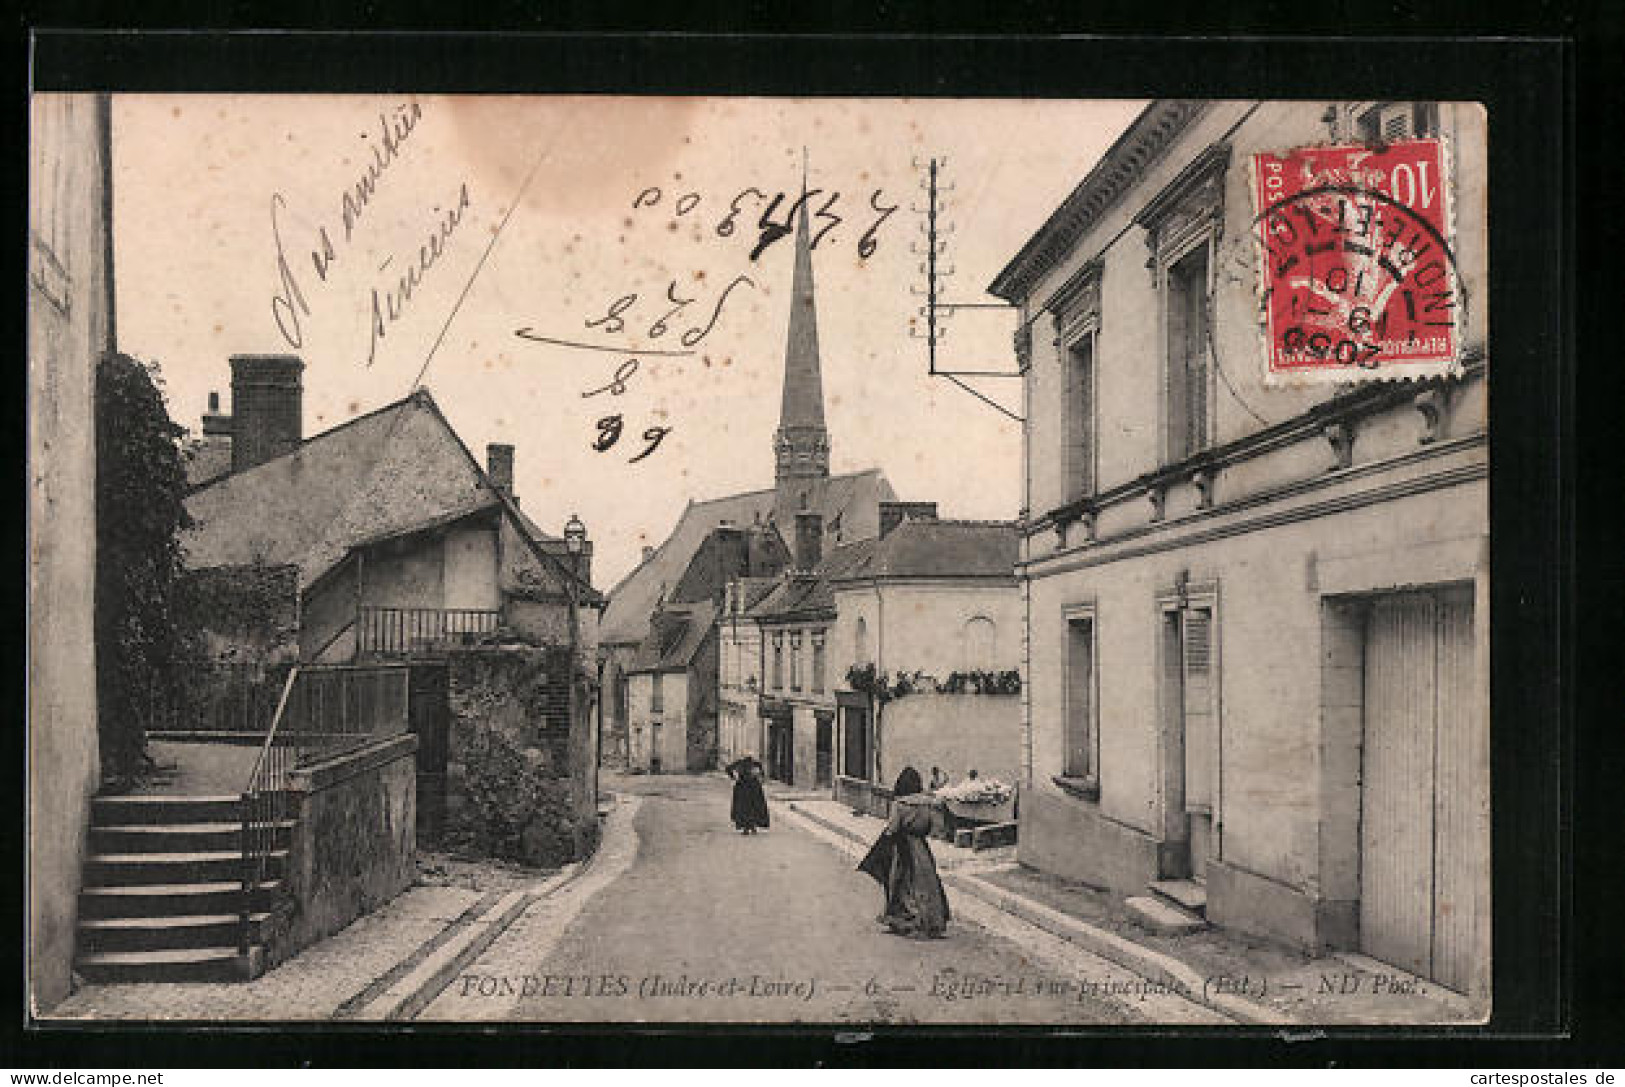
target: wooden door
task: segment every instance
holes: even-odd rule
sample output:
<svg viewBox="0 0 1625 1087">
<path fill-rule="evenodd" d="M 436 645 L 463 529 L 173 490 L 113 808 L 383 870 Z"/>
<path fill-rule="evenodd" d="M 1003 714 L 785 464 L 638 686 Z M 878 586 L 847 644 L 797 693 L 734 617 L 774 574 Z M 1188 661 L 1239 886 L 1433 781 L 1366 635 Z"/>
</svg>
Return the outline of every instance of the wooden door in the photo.
<svg viewBox="0 0 1625 1087">
<path fill-rule="evenodd" d="M 412 663 L 409 669 L 408 694 L 408 725 L 418 740 L 416 760 L 417 778 L 417 836 L 420 843 L 436 843 L 443 831 L 446 799 L 446 769 L 449 753 L 449 690 L 447 665 L 441 663 Z"/>
<path fill-rule="evenodd" d="M 818 713 L 816 717 L 815 756 L 815 785 L 822 787 L 831 786 L 833 779 L 833 763 L 834 751 L 832 714 Z"/>
<path fill-rule="evenodd" d="M 1367 954 L 1459 990 L 1470 988 L 1483 909 L 1479 893 L 1484 874 L 1477 803 L 1484 771 L 1481 759 L 1487 728 L 1476 711 L 1471 592 L 1389 594 L 1374 601 L 1366 624 L 1361 847 L 1361 942 Z"/>
</svg>

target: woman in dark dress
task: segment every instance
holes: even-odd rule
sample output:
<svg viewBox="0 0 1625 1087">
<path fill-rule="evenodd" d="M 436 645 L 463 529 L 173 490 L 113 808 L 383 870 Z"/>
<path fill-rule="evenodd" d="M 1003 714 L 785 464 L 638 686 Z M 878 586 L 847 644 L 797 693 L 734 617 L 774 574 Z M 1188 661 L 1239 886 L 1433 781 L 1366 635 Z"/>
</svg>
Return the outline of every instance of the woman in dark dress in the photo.
<svg viewBox="0 0 1625 1087">
<path fill-rule="evenodd" d="M 762 784 L 762 766 L 755 758 L 748 755 L 726 766 L 726 771 L 734 781 L 730 816 L 733 823 L 743 834 L 754 834 L 760 828 L 768 828 L 769 816 Z"/>
<path fill-rule="evenodd" d="M 878 881 L 885 890 L 885 910 L 878 919 L 891 933 L 919 939 L 944 937 L 950 909 L 927 840 L 931 830 L 933 807 L 940 802 L 932 795 L 924 792 L 919 774 L 911 767 L 904 769 L 895 783 L 890 817 L 887 826 L 858 867 Z"/>
</svg>

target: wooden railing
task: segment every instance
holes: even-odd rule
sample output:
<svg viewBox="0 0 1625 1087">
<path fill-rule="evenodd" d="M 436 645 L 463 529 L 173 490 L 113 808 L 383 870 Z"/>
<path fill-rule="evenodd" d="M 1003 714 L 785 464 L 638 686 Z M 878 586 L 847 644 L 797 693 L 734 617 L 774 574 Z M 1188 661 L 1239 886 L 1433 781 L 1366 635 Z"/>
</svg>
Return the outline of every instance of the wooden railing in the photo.
<svg viewBox="0 0 1625 1087">
<path fill-rule="evenodd" d="M 492 609 L 450 609 L 361 606 L 356 626 L 357 652 L 363 654 L 402 655 L 430 653 L 452 646 L 473 643 L 482 635 L 496 630 L 501 624 L 501 611 Z"/>
<path fill-rule="evenodd" d="M 246 956 L 252 941 L 252 918 L 260 890 L 268 880 L 271 858 L 292 811 L 287 790 L 289 773 L 298 766 L 338 755 L 379 738 L 408 732 L 409 666 L 402 664 L 361 666 L 294 666 L 283 684 L 261 748 L 242 793 L 242 887 L 238 950 Z"/>
</svg>

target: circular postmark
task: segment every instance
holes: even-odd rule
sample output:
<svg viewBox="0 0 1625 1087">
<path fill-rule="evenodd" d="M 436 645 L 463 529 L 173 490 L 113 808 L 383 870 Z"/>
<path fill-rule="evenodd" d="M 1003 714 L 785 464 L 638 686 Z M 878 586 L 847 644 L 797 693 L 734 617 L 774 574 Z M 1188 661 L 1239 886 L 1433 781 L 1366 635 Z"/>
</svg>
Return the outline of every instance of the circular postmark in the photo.
<svg viewBox="0 0 1625 1087">
<path fill-rule="evenodd" d="M 1440 144 L 1419 140 L 1389 151 L 1321 147 L 1255 156 L 1253 178 L 1256 214 L 1236 258 L 1256 280 L 1266 379 L 1270 384 L 1404 378 L 1450 370 L 1458 364 L 1462 306 L 1455 259 L 1448 236 L 1450 217 Z"/>
</svg>

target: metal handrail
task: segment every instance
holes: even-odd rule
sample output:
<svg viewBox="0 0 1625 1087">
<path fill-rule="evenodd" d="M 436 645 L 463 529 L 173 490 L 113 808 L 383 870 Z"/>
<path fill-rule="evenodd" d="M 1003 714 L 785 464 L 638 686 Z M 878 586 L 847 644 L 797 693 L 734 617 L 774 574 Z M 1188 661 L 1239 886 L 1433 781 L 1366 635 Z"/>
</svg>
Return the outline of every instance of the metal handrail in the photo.
<svg viewBox="0 0 1625 1087">
<path fill-rule="evenodd" d="M 289 673 L 264 740 L 241 795 L 242 825 L 242 892 L 239 919 L 239 951 L 246 955 L 252 942 L 251 919 L 259 892 L 267 881 L 267 873 L 282 828 L 289 820 L 292 805 L 286 779 L 297 761 L 313 754 L 328 757 L 381 736 L 409 730 L 409 666 L 402 664 L 383 665 L 295 665 Z"/>
<path fill-rule="evenodd" d="M 282 787 L 286 771 L 286 757 L 276 755 L 278 735 L 294 685 L 300 673 L 300 666 L 294 665 L 286 680 L 264 742 L 250 772 L 241 797 L 242 815 L 241 847 L 242 851 L 242 889 L 239 920 L 239 954 L 247 956 L 252 940 L 252 916 L 256 898 L 264 882 L 267 866 L 286 807 L 286 795 Z M 266 788 L 269 779 L 273 787 Z"/>
</svg>

